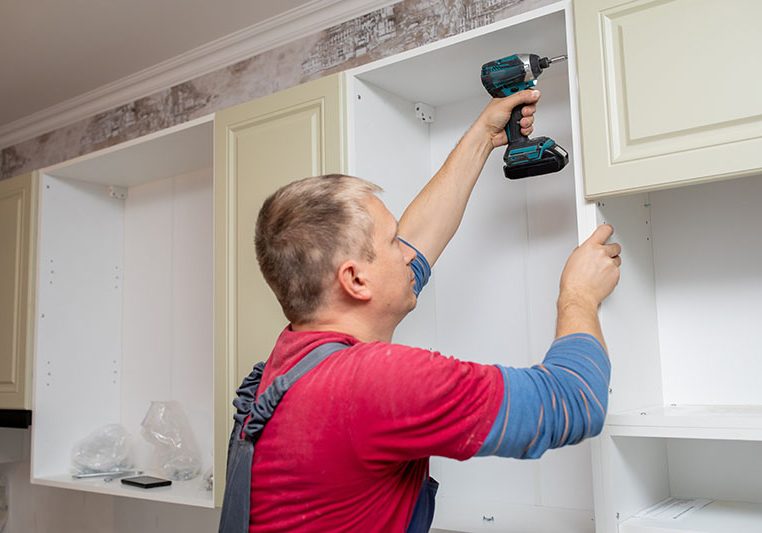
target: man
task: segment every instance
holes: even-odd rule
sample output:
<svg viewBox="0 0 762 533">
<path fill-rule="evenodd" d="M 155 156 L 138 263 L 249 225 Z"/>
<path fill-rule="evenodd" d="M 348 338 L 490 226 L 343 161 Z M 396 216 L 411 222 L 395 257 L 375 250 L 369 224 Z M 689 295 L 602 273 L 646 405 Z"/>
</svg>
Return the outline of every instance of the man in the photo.
<svg viewBox="0 0 762 533">
<path fill-rule="evenodd" d="M 428 457 L 436 455 L 463 460 L 480 454 L 535 459 L 548 449 L 574 443 L 600 433 L 605 415 L 610 368 L 597 315 L 598 307 L 619 281 L 620 245 L 605 243 L 614 231 L 605 224 L 571 254 L 562 274 L 558 302 L 557 337 L 541 365 L 525 369 L 470 363 L 422 349 L 390 344 L 395 327 L 413 307 L 433 265 L 457 229 L 473 187 L 491 150 L 507 143 L 504 129 L 514 105 L 525 103 L 522 133 L 530 135 L 539 91 L 526 91 L 490 102 L 436 174 L 409 206 L 398 223 L 375 194 L 380 189 L 360 179 L 338 175 L 307 179 L 285 186 L 265 201 L 258 218 L 255 238 L 258 263 L 291 324 L 280 335 L 264 369 L 256 369 L 239 391 L 237 423 L 232 439 L 221 531 L 234 531 L 227 525 L 238 520 L 252 532 L 277 531 L 428 531 L 431 521 L 436 484 L 428 478 Z M 313 349 L 337 342 L 342 349 L 327 356 L 297 380 L 277 378 L 315 358 Z M 229 499 L 249 490 L 243 497 L 250 506 L 243 519 L 229 517 L 240 509 Z M 235 451 L 236 444 L 257 442 L 251 463 Z"/>
</svg>

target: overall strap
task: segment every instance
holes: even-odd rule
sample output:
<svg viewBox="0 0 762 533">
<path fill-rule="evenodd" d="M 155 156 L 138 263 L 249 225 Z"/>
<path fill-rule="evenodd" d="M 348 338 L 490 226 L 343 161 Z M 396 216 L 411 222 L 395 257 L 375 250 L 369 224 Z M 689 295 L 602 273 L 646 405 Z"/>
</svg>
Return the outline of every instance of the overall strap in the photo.
<svg viewBox="0 0 762 533">
<path fill-rule="evenodd" d="M 272 383 L 259 397 L 251 406 L 250 416 L 243 429 L 244 434 L 252 440 L 256 440 L 267 422 L 274 413 L 275 409 L 282 399 L 283 395 L 303 376 L 335 352 L 348 347 L 345 343 L 333 343 L 323 344 L 314 349 L 305 356 L 288 372 L 275 378 Z"/>
<path fill-rule="evenodd" d="M 349 346 L 341 343 L 326 343 L 312 350 L 289 371 L 285 374 L 277 377 L 271 385 L 255 400 L 257 392 L 264 368 L 264 363 L 258 363 L 237 391 L 235 425 L 229 441 L 226 484 L 218 532 L 223 533 L 245 533 L 249 532 L 250 514 L 250 497 L 252 461 L 255 445 L 264 426 L 273 414 L 283 395 L 295 382 L 333 353 Z M 249 416 L 244 427 L 245 439 L 240 438 L 240 427 Z"/>
</svg>

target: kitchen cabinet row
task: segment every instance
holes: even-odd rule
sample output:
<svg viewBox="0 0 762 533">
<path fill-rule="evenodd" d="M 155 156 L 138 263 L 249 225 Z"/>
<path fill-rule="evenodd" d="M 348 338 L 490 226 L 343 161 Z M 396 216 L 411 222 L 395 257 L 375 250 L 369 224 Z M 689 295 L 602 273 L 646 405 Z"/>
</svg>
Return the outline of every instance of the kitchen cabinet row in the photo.
<svg viewBox="0 0 762 533">
<path fill-rule="evenodd" d="M 741 461 L 762 450 L 762 397 L 752 381 L 762 368 L 753 327 L 762 318 L 754 296 L 761 292 L 758 199 L 762 198 L 759 97 L 762 79 L 744 52 L 762 44 L 750 24 L 761 15 L 759 3 L 737 0 L 719 10 L 712 2 L 594 0 L 556 3 L 345 72 L 336 74 L 71 161 L 0 183 L 0 349 L 0 407 L 33 411 L 32 482 L 45 485 L 206 507 L 220 505 L 234 390 L 255 362 L 265 359 L 286 321 L 257 269 L 252 238 L 256 214 L 264 198 L 281 185 L 304 176 L 343 172 L 369 179 L 384 187 L 382 198 L 396 216 L 435 171 L 489 98 L 478 80 L 482 63 L 516 52 L 569 56 L 569 62 L 543 72 L 535 132 L 552 137 L 570 153 L 570 164 L 560 173 L 510 182 L 502 177 L 502 148 L 492 153 L 460 227 L 414 312 L 401 325 L 394 341 L 419 345 L 480 362 L 524 366 L 537 363 L 553 338 L 558 277 L 567 254 L 601 222 L 613 223 L 623 250 L 622 282 L 600 312 L 614 368 L 607 427 L 597 440 L 529 462 L 482 459 L 461 463 L 436 458 L 431 468 L 442 484 L 434 527 L 462 530 L 662 531 L 665 525 L 643 511 L 671 496 L 713 500 L 691 515 L 697 531 L 710 531 L 715 508 L 762 525 L 762 478 L 740 468 Z M 135 435 L 137 462 L 150 469 L 152 448 L 140 439 L 141 424 L 152 401 L 173 400 L 184 408 L 206 471 L 215 473 L 211 487 L 196 478 L 153 493 L 93 480 L 70 479 L 71 448 L 97 427 L 116 422 Z M 419 102 L 434 108 L 433 121 L 421 121 L 414 111 Z M 705 466 L 707 454 L 723 457 L 722 468 Z"/>
</svg>

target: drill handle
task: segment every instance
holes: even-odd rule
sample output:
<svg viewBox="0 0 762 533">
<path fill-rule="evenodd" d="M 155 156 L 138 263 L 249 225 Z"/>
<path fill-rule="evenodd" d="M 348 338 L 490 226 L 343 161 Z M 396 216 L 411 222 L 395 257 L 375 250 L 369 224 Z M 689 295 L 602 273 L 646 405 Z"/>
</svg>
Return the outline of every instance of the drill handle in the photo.
<svg viewBox="0 0 762 533">
<path fill-rule="evenodd" d="M 520 104 L 513 108 L 510 118 L 505 129 L 508 139 L 508 145 L 512 144 L 520 140 L 527 140 L 527 136 L 522 135 L 520 130 L 521 130 L 520 120 L 522 119 L 522 111 L 524 107 L 524 104 Z"/>
</svg>

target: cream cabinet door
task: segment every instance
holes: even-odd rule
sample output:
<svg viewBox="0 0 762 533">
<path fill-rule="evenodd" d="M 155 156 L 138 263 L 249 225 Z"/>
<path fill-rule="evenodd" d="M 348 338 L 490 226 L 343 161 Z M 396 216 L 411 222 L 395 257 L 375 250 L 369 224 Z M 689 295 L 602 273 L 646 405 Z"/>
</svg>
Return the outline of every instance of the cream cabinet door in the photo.
<svg viewBox="0 0 762 533">
<path fill-rule="evenodd" d="M 215 386 L 215 450 L 225 450 L 232 425 L 232 402 L 235 390 L 254 364 L 267 358 L 278 335 L 287 323 L 279 305 L 260 273 L 256 260 L 254 246 L 254 231 L 257 214 L 264 200 L 279 187 L 299 178 L 346 171 L 343 75 L 338 74 L 311 82 L 219 112 L 215 118 Z M 224 453 L 215 453 L 216 504 L 220 505 L 225 472 Z"/>
<path fill-rule="evenodd" d="M 762 31 L 758 28 L 762 15 L 762 3 L 757 0 L 732 0 L 725 2 L 705 0 L 574 0 L 574 25 L 577 47 L 582 140 L 586 197 L 591 198 L 609 194 L 648 190 L 750 174 L 762 170 L 762 58 Z"/>
<path fill-rule="evenodd" d="M 0 409 L 31 409 L 31 380 L 32 316 L 34 305 L 35 262 L 36 194 L 36 176 L 29 174 L 0 181 Z"/>
</svg>

